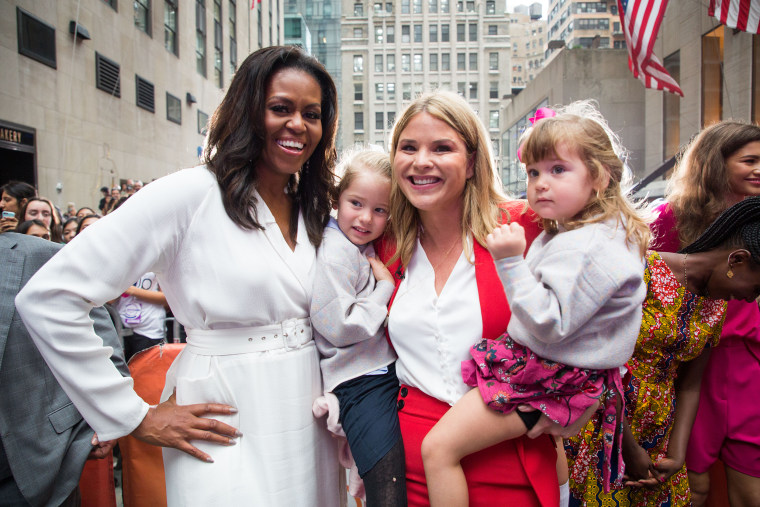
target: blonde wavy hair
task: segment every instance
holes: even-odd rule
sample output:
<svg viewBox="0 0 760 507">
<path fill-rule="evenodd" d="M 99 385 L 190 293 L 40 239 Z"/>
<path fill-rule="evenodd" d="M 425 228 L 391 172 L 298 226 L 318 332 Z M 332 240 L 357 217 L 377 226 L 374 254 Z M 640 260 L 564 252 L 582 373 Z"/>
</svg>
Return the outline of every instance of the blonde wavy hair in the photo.
<svg viewBox="0 0 760 507">
<path fill-rule="evenodd" d="M 448 125 L 458 133 L 464 142 L 469 157 L 473 157 L 473 176 L 466 180 L 462 197 L 463 215 L 459 225 L 461 232 L 463 248 L 467 258 L 471 258 L 472 250 L 467 237 L 471 233 L 474 239 L 484 246 L 486 236 L 500 224 L 501 211 L 499 205 L 507 199 L 501 192 L 493 161 L 490 139 L 480 120 L 466 101 L 457 94 L 446 91 L 437 91 L 424 94 L 415 99 L 398 117 L 393 127 L 390 152 L 390 158 L 393 163 L 401 134 L 413 118 L 420 113 L 426 113 Z M 403 264 L 407 266 L 412 256 L 421 223 L 418 211 L 400 190 L 397 179 L 394 173 L 391 190 L 391 229 L 396 242 L 396 251 L 389 264 L 400 257 Z"/>
<path fill-rule="evenodd" d="M 760 126 L 733 121 L 723 121 L 704 129 L 688 144 L 678 157 L 675 170 L 667 186 L 665 196 L 673 211 L 676 219 L 681 247 L 692 243 L 730 204 L 727 199 L 731 191 L 726 163 L 728 158 L 747 144 L 760 141 Z"/>
<path fill-rule="evenodd" d="M 521 151 L 521 161 L 528 166 L 549 157 L 556 158 L 556 146 L 563 145 L 578 156 L 587 168 L 597 193 L 577 216 L 563 224 L 564 228 L 571 229 L 616 218 L 626 228 L 626 240 L 629 245 L 637 245 L 643 257 L 650 241 L 649 221 L 642 210 L 643 203 L 635 203 L 627 196 L 625 191 L 630 183 L 631 173 L 623 161 L 627 157 L 624 149 L 592 101 L 578 101 L 559 109 L 556 116 L 539 120 L 523 136 Z M 543 228 L 550 234 L 556 234 L 559 228 L 555 220 L 542 219 Z"/>
<path fill-rule="evenodd" d="M 391 167 L 389 155 L 377 147 L 357 145 L 342 152 L 341 156 L 335 171 L 338 182 L 331 190 L 331 199 L 333 206 L 337 205 L 341 194 L 345 191 L 356 178 L 358 174 L 365 172 L 371 173 L 381 177 L 385 180 L 391 181 Z"/>
</svg>

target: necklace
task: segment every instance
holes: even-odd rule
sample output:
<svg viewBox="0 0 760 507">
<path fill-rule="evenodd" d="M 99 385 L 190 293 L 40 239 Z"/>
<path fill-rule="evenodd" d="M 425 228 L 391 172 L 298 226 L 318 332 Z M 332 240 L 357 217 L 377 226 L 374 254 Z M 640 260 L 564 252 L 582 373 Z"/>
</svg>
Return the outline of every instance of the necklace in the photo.
<svg viewBox="0 0 760 507">
<path fill-rule="evenodd" d="M 684 255 L 683 260 L 683 267 L 684 287 L 687 291 L 688 290 L 688 286 L 687 267 L 687 261 L 688 253 Z"/>
<path fill-rule="evenodd" d="M 394 304 L 402 297 L 407 295 L 422 284 L 426 282 L 427 278 L 423 276 L 418 276 L 418 280 L 413 284 L 407 277 L 406 282 L 405 290 L 398 293 L 394 301 Z M 439 260 L 433 265 L 428 256 L 428 262 L 430 263 L 433 273 L 434 278 L 438 269 L 446 260 L 457 245 L 461 245 L 461 238 L 457 238 L 455 242 L 451 245 Z M 424 251 L 424 247 L 422 247 L 422 238 L 424 234 L 424 230 L 421 230 L 420 234 L 419 243 L 420 248 Z M 406 268 L 408 271 L 408 266 Z"/>
</svg>

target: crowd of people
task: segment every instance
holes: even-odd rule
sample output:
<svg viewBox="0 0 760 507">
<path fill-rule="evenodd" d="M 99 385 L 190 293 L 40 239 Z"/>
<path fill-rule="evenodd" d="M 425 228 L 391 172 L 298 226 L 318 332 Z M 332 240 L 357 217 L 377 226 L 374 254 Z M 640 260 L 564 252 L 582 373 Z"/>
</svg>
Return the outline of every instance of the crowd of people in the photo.
<svg viewBox="0 0 760 507">
<path fill-rule="evenodd" d="M 370 507 L 385 505 L 704 505 L 710 485 L 707 471 L 717 459 L 724 461 L 731 505 L 752 505 L 760 496 L 760 418 L 755 417 L 753 379 L 760 362 L 760 126 L 727 120 L 705 128 L 684 148 L 660 206 L 635 201 L 625 192 L 630 175 L 623 146 L 591 102 L 539 110 L 521 139 L 519 157 L 527 173 L 527 201 L 502 194 L 487 131 L 464 98 L 441 90 L 416 97 L 396 118 L 388 153 L 367 147 L 336 154 L 338 106 L 335 85 L 324 67 L 297 47 L 269 47 L 252 54 L 242 63 L 209 125 L 203 165 L 179 171 L 145 186 L 104 189 L 98 215 L 87 208 L 79 219 L 58 217 L 51 203 L 17 182 L 3 186 L 2 207 L 24 220 L 3 216 L 1 228 L 68 243 L 21 288 L 15 302 L 29 335 L 63 389 L 102 443 L 126 435 L 163 447 L 168 505 L 339 505 L 343 494 L 336 435 L 345 435 Z M 136 350 L 158 343 L 149 321 L 168 305 L 187 331 L 187 343 L 167 373 L 161 404 L 150 406 L 115 367 L 88 313 L 109 301 L 122 305 L 140 340 Z M 314 416 L 318 399 L 330 405 L 327 421 Z"/>
<path fill-rule="evenodd" d="M 96 220 L 114 211 L 144 185 L 141 181 L 128 179 L 121 187 L 114 186 L 110 191 L 107 186 L 100 189 L 103 195 L 98 206 L 98 212 L 89 207 L 76 208 L 74 202 L 69 202 L 64 213 L 47 198 L 38 196 L 36 188 L 28 183 L 19 181 L 10 181 L 0 187 L 0 211 L 3 215 L 0 219 L 0 232 L 12 231 L 36 236 L 59 243 L 66 244 L 78 233 Z"/>
</svg>

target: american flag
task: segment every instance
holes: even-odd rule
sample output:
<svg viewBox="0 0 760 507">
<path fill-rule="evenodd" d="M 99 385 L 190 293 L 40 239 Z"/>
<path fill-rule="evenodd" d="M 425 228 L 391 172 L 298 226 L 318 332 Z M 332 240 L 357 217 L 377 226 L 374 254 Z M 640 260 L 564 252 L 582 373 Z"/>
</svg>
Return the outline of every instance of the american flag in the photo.
<svg viewBox="0 0 760 507">
<path fill-rule="evenodd" d="M 682 92 L 678 84 L 667 72 L 660 61 L 653 53 L 653 48 L 658 34 L 661 21 L 667 5 L 667 0 L 618 0 L 619 13 L 629 55 L 629 67 L 634 76 L 643 82 L 647 88 L 665 90 L 683 96 Z"/>
<path fill-rule="evenodd" d="M 714 17 L 722 24 L 732 28 L 751 33 L 758 34 L 760 26 L 760 1 L 756 0 L 710 0 L 708 10 L 708 14 Z"/>
</svg>

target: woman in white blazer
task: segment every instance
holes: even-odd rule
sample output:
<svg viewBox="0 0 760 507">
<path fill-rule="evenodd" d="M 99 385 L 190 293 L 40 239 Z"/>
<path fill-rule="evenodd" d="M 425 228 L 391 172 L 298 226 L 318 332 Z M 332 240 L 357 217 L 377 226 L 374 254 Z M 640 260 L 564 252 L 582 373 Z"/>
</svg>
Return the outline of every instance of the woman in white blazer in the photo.
<svg viewBox="0 0 760 507">
<path fill-rule="evenodd" d="M 311 414 L 312 401 L 322 393 L 319 365 L 308 316 L 315 256 L 329 212 L 328 189 L 332 182 L 337 114 L 336 88 L 324 67 L 297 47 L 269 47 L 253 53 L 240 66 L 223 101 L 210 120 L 203 166 L 175 172 L 148 185 L 113 213 L 88 228 L 36 275 L 17 298 L 18 307 L 45 359 L 88 422 L 103 441 L 128 434 L 163 447 L 169 505 L 338 505 L 339 491 L 335 443 Z M 87 317 L 90 308 L 114 298 L 143 273 L 154 271 L 175 316 L 187 328 L 187 345 L 169 370 L 161 405 L 149 408 L 110 364 L 109 355 Z M 214 412 L 216 420 L 200 416 Z"/>
</svg>

